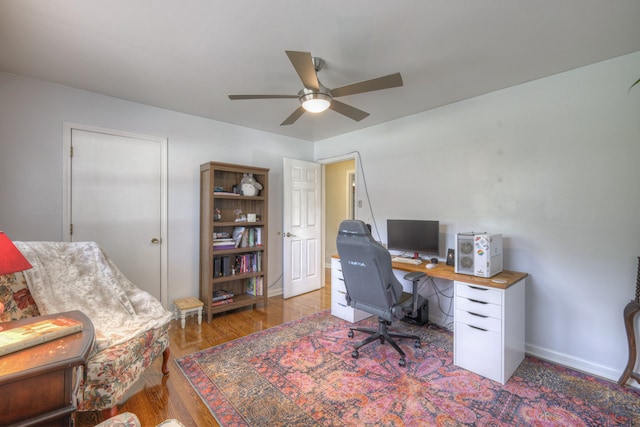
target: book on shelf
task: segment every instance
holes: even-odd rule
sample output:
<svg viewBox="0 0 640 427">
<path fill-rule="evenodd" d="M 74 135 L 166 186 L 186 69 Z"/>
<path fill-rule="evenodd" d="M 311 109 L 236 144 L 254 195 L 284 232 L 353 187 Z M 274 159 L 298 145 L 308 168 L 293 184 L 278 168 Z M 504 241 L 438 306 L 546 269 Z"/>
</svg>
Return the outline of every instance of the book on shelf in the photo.
<svg viewBox="0 0 640 427">
<path fill-rule="evenodd" d="M 217 187 L 215 188 L 214 189 L 214 195 L 221 195 L 236 196 L 240 196 L 240 194 L 232 192 L 226 191 L 223 188 Z"/>
<path fill-rule="evenodd" d="M 262 227 L 256 227 L 254 228 L 255 232 L 255 246 L 262 246 Z"/>
<path fill-rule="evenodd" d="M 243 232 L 241 237 L 241 241 L 239 247 L 244 248 L 250 247 L 249 246 L 249 235 L 250 229 L 245 228 Z"/>
<path fill-rule="evenodd" d="M 231 260 L 230 256 L 224 256 L 220 257 L 214 257 L 213 262 L 214 269 L 213 272 L 213 277 L 216 278 L 232 275 Z"/>
<path fill-rule="evenodd" d="M 255 246 L 255 228 L 252 228 L 248 229 L 248 247 L 252 247 Z"/>
<path fill-rule="evenodd" d="M 235 227 L 232 232 L 232 236 L 235 242 L 236 247 L 241 247 L 242 239 L 245 231 L 245 227 Z"/>
<path fill-rule="evenodd" d="M 234 265 L 236 273 L 242 274 L 243 273 L 249 273 L 262 271 L 262 254 L 260 251 L 255 253 L 249 253 L 241 255 L 237 255 L 235 258 L 235 265 Z"/>
<path fill-rule="evenodd" d="M 221 300 L 217 301 L 213 301 L 211 304 L 212 307 L 214 307 L 232 303 L 234 301 L 233 298 L 229 298 Z"/>
<path fill-rule="evenodd" d="M 222 238 L 218 239 L 214 239 L 213 242 L 213 249 L 216 250 L 235 249 L 236 247 L 236 243 L 234 239 L 230 238 Z"/>
<path fill-rule="evenodd" d="M 0 356 L 14 352 L 63 337 L 78 332 L 82 331 L 82 322 L 63 316 L 37 321 L 29 324 L 6 330 L 0 331 Z"/>
<path fill-rule="evenodd" d="M 262 246 L 262 227 L 253 227 L 249 229 L 248 230 L 248 240 L 247 238 L 248 247 L 251 247 Z"/>
<path fill-rule="evenodd" d="M 246 293 L 253 296 L 263 296 L 263 276 L 259 276 L 257 277 L 247 278 Z"/>
<path fill-rule="evenodd" d="M 232 292 L 225 290 L 215 290 L 213 293 L 212 301 L 215 302 L 233 298 L 234 296 L 233 292 Z"/>
<path fill-rule="evenodd" d="M 233 232 L 233 236 L 237 248 L 248 248 L 253 247 L 262 246 L 262 234 L 263 232 L 262 227 L 248 227 L 240 226 L 234 228 Z"/>
<path fill-rule="evenodd" d="M 246 293 L 249 295 L 256 296 L 256 285 L 255 278 L 249 278 L 248 280 L 247 278 L 246 289 Z"/>
<path fill-rule="evenodd" d="M 229 243 L 235 244 L 235 240 L 232 238 L 214 238 L 213 240 L 213 244 L 216 245 L 230 244 Z"/>
</svg>

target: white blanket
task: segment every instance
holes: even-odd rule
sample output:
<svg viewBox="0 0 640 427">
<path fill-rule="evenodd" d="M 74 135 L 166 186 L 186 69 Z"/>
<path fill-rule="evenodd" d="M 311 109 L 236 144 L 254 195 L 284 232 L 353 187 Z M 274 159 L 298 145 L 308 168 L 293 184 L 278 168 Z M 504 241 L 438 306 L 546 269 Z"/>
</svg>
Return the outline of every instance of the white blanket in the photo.
<svg viewBox="0 0 640 427">
<path fill-rule="evenodd" d="M 126 341 L 148 330 L 162 326 L 171 320 L 172 313 L 166 310 L 156 298 L 138 288 L 126 278 L 95 242 L 14 242 L 32 265 L 32 269 L 23 272 L 32 295 L 42 315 L 74 310 L 81 310 L 92 320 L 96 333 L 96 343 L 97 351 Z"/>
</svg>

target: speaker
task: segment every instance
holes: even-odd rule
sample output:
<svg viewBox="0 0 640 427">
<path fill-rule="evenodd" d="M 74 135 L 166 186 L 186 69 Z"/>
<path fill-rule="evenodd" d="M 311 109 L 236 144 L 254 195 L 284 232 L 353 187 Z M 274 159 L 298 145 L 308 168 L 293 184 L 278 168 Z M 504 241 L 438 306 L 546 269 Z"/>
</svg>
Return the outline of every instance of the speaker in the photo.
<svg viewBox="0 0 640 427">
<path fill-rule="evenodd" d="M 418 308 L 415 316 L 405 316 L 402 320 L 404 322 L 420 326 L 426 325 L 429 321 L 429 316 L 428 301 L 425 301 L 423 305 Z"/>
<path fill-rule="evenodd" d="M 448 249 L 446 261 L 446 265 L 453 266 L 455 262 L 455 249 Z"/>
</svg>

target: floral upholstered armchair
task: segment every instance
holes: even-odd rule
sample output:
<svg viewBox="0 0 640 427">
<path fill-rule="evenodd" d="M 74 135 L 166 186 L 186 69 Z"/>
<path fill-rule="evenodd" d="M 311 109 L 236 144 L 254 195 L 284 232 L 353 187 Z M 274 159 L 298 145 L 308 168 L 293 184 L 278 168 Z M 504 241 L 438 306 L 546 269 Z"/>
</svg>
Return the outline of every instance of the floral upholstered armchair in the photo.
<svg viewBox="0 0 640 427">
<path fill-rule="evenodd" d="M 0 316 L 1 322 L 72 310 L 80 310 L 90 318 L 96 332 L 96 341 L 87 363 L 76 392 L 76 406 L 79 411 L 102 411 L 105 418 L 116 415 L 117 405 L 123 402 L 128 391 L 158 356 L 163 355 L 162 372 L 168 374 L 169 342 L 168 334 L 172 313 L 168 311 L 152 296 L 136 287 L 126 279 L 94 243 L 36 242 L 15 242 L 18 247 L 34 268 L 22 272 L 0 275 L 0 301 L 4 306 L 4 312 Z"/>
</svg>

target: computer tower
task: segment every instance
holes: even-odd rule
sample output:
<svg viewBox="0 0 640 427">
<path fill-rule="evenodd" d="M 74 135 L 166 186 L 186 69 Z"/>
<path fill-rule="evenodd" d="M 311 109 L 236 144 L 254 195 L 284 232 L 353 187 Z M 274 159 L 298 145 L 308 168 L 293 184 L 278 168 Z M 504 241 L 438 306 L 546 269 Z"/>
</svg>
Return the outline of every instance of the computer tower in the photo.
<svg viewBox="0 0 640 427">
<path fill-rule="evenodd" d="M 428 301 L 425 301 L 423 305 L 418 308 L 415 316 L 405 316 L 402 321 L 413 324 L 417 325 L 422 326 L 429 322 L 429 316 Z"/>
<path fill-rule="evenodd" d="M 503 249 L 502 245 L 503 241 L 501 234 L 494 234 L 469 232 L 467 233 L 457 233 L 456 238 L 455 265 L 453 270 L 457 273 L 472 275 L 480 277 L 491 277 L 501 272 L 503 268 Z"/>
</svg>

